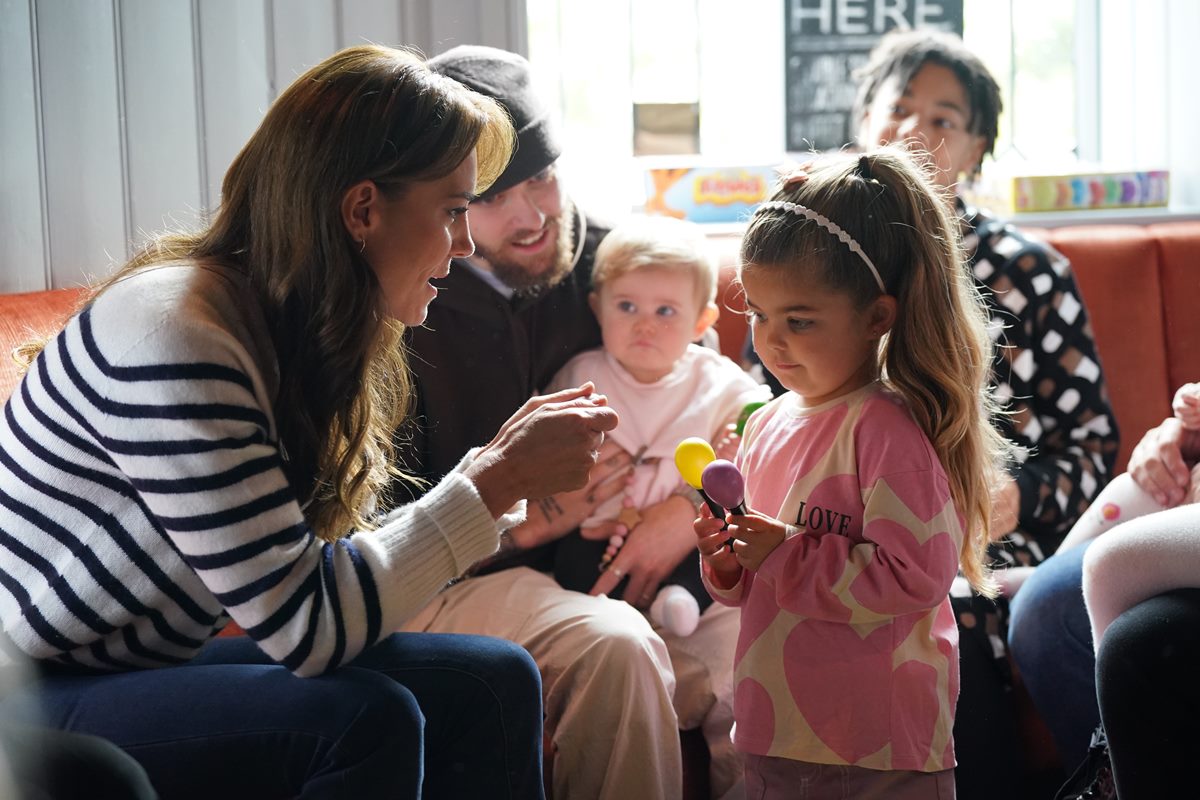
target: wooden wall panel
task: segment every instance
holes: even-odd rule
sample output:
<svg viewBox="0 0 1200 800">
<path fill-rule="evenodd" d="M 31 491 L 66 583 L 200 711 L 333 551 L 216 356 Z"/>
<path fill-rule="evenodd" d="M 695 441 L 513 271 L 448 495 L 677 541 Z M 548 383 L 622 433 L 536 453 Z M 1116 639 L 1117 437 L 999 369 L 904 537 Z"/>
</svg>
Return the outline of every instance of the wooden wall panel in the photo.
<svg viewBox="0 0 1200 800">
<path fill-rule="evenodd" d="M 193 229 L 201 223 L 204 200 L 200 143 L 200 109 L 196 88 L 192 0 L 119 0 L 119 14 L 125 118 L 125 161 L 127 165 L 128 211 L 135 244 L 164 229 Z"/>
<path fill-rule="evenodd" d="M 122 141 L 123 108 L 119 88 L 119 46 L 113 5 L 89 0 L 41 0 L 35 4 L 41 109 L 46 206 L 52 286 L 57 287 L 78 284 L 85 276 L 106 274 L 111 263 L 123 261 L 131 234 L 126 201 L 126 179 Z"/>
<path fill-rule="evenodd" d="M 0 154 L 0 293 L 37 290 L 48 286 L 48 243 L 44 226 L 40 149 L 40 129 L 34 24 L 30 0 L 0 0 Z"/>
<path fill-rule="evenodd" d="M 481 43 L 525 51 L 525 0 L 0 0 L 0 293 L 83 284 L 125 260 L 147 236 L 167 228 L 194 228 L 218 205 L 223 175 L 278 93 L 307 68 L 344 46 L 370 41 L 390 45 L 412 45 L 431 55 L 461 43 Z"/>
<path fill-rule="evenodd" d="M 194 28 L 198 34 L 198 61 L 196 66 L 200 87 L 200 142 L 206 182 L 203 200 L 207 209 L 213 209 L 219 204 L 221 180 L 227 168 L 257 125 L 273 97 L 274 60 L 268 38 L 267 11 L 263 0 L 194 0 Z"/>
</svg>

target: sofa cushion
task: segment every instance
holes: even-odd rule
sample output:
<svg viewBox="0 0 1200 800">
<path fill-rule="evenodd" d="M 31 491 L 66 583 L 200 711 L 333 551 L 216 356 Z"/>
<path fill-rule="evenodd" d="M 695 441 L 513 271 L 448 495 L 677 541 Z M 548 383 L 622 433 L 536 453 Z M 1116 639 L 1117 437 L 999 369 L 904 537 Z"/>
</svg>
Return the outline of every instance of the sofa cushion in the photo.
<svg viewBox="0 0 1200 800">
<path fill-rule="evenodd" d="M 1157 241 L 1162 269 L 1161 273 L 1163 288 L 1162 303 L 1164 311 L 1164 334 L 1168 347 L 1167 365 L 1171 391 L 1185 383 L 1200 381 L 1200 221 L 1150 225 L 1148 229 Z"/>
<path fill-rule="evenodd" d="M 51 337 L 59 331 L 84 297 L 84 289 L 72 289 L 13 294 L 0 294 L 0 341 L 3 345 L 0 354 L 0 405 L 4 402 L 20 380 L 21 370 L 12 353 L 13 346 L 27 342 Z"/>
</svg>

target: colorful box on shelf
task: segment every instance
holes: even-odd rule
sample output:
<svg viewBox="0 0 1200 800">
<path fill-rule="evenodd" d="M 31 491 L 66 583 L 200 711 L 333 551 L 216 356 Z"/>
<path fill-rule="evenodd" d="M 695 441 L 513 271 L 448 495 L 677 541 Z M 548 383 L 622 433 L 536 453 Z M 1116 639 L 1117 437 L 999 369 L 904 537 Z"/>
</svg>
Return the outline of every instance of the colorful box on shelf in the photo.
<svg viewBox="0 0 1200 800">
<path fill-rule="evenodd" d="M 1006 175 L 986 176 L 966 193 L 972 201 L 1002 213 L 1043 212 L 1167 206 L 1169 197 L 1169 172 L 1165 170 L 1085 172 L 1075 174 L 1049 175 Z"/>
<path fill-rule="evenodd" d="M 722 223 L 741 222 L 747 220 L 757 204 L 767 199 L 778 185 L 778 170 L 773 166 L 714 167 L 678 166 L 674 167 L 651 167 L 646 170 L 646 213 L 668 215 L 700 223 Z"/>
</svg>

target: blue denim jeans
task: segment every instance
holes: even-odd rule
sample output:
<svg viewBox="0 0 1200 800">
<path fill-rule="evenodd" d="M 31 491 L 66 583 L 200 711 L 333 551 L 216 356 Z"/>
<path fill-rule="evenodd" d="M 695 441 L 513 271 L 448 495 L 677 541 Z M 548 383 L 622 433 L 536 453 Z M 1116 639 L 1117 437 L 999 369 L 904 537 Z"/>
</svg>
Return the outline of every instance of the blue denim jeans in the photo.
<svg viewBox="0 0 1200 800">
<path fill-rule="evenodd" d="M 480 636 L 405 633 L 392 635 L 335 672 L 317 678 L 299 678 L 273 663 L 246 637 L 212 639 L 192 662 L 176 667 L 117 674 L 74 674 L 50 666 L 39 683 L 4 702 L 6 716 L 30 720 L 40 712 L 47 726 L 96 735 L 112 741 L 140 762 L 161 796 L 173 798 L 462 798 L 471 797 L 542 798 L 541 748 L 542 724 L 540 675 L 525 650 L 504 640 Z"/>
<path fill-rule="evenodd" d="M 1040 715 L 1051 732 L 1068 773 L 1085 758 L 1092 731 L 1099 723 L 1095 675 L 1095 660 L 1090 627 L 1082 592 L 1082 564 L 1089 542 L 1054 555 L 1036 568 L 1010 603 L 1009 647 L 1024 683 Z"/>
</svg>

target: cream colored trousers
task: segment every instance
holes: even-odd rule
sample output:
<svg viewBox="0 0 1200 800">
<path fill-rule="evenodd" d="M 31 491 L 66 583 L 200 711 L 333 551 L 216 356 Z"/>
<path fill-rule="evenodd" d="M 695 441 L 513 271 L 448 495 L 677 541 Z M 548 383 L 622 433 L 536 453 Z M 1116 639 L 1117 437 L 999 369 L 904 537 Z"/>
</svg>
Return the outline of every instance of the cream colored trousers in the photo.
<svg viewBox="0 0 1200 800">
<path fill-rule="evenodd" d="M 706 611 L 696 632 L 684 639 L 659 636 L 640 612 L 623 602 L 563 589 L 550 576 L 527 568 L 515 568 L 466 580 L 444 590 L 402 630 L 492 635 L 518 643 L 527 649 L 541 669 L 547 730 L 553 745 L 553 800 L 673 800 L 681 796 L 681 763 L 678 728 L 702 727 L 712 755 L 713 797 L 736 797 L 741 790 L 741 763 L 730 742 L 732 718 L 732 663 L 738 623 L 738 611 L 715 604 Z"/>
</svg>

